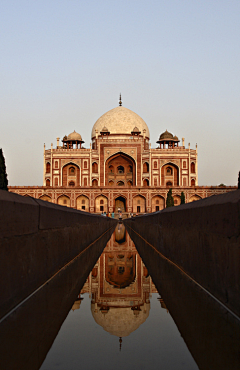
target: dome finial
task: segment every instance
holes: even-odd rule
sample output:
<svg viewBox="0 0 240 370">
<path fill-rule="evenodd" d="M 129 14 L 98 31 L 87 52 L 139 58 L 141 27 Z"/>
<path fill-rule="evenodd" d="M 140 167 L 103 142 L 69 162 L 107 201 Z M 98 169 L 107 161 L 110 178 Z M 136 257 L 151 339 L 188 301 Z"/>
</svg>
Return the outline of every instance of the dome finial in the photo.
<svg viewBox="0 0 240 370">
<path fill-rule="evenodd" d="M 121 96 L 121 92 L 120 94 L 119 101 L 119 106 L 122 106 Z"/>
</svg>

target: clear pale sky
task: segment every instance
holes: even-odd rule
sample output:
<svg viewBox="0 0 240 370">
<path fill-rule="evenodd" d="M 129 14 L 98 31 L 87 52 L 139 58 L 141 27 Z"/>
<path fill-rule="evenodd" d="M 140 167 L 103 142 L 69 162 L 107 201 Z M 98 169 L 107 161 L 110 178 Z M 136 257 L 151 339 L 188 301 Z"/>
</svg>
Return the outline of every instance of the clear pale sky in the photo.
<svg viewBox="0 0 240 370">
<path fill-rule="evenodd" d="M 240 165 L 240 0 L 227 0 L 159 0 L 97 1 L 65 0 L 19 1 L 2 0 L 0 4 L 1 37 L 0 42 L 0 100 L 0 146 L 4 151 L 10 185 L 43 185 L 43 143 L 49 149 L 52 141 L 56 147 L 56 137 L 61 138 L 75 130 L 82 135 L 86 148 L 91 142 L 91 127 L 101 115 L 118 105 L 118 98 L 121 91 L 123 105 L 140 115 L 147 123 L 150 131 L 152 147 L 156 147 L 159 136 L 166 129 L 180 138 L 184 137 L 186 146 L 190 142 L 192 149 L 198 143 L 199 163 L 199 185 L 236 184 Z"/>
</svg>

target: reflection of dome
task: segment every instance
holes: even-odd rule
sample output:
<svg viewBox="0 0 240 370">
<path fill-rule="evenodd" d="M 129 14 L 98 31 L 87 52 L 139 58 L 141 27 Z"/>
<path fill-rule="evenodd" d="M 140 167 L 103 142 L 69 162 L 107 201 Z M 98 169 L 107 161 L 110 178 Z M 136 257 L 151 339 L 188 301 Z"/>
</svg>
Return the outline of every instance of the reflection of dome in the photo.
<svg viewBox="0 0 240 370">
<path fill-rule="evenodd" d="M 106 126 L 111 134 L 127 134 L 131 135 L 131 132 L 136 125 L 142 133 L 145 128 L 146 132 L 146 137 L 150 138 L 149 130 L 147 125 L 143 119 L 138 115 L 132 111 L 124 107 L 120 106 L 107 112 L 100 117 L 96 122 L 93 127 L 92 132 L 92 138 L 95 137 L 95 130 L 98 130 L 98 134 L 101 132 L 103 127 Z"/>
<path fill-rule="evenodd" d="M 74 132 L 69 134 L 67 138 L 68 141 L 82 141 L 82 139 L 81 135 L 76 132 L 75 133 L 75 129 Z"/>
<path fill-rule="evenodd" d="M 143 324 L 149 315 L 150 307 L 150 303 L 145 304 L 145 305 L 140 307 L 142 311 L 138 311 L 138 315 L 135 315 L 133 310 L 129 307 L 123 308 L 118 308 L 110 307 L 107 313 L 103 314 L 100 310 L 100 307 L 97 307 L 97 312 L 95 312 L 95 307 L 93 303 L 91 305 L 91 309 L 94 319 L 98 325 L 102 326 L 104 330 L 115 336 L 120 337 L 125 337 L 129 335 L 134 331 L 139 328 L 141 324 Z"/>
</svg>

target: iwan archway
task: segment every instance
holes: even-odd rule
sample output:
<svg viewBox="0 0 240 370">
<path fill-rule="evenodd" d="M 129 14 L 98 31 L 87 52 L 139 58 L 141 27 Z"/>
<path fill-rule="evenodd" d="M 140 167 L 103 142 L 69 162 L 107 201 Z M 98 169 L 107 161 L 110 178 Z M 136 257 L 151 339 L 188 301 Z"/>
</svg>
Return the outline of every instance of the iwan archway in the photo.
<svg viewBox="0 0 240 370">
<path fill-rule="evenodd" d="M 126 212 L 126 199 L 124 197 L 120 196 L 116 198 L 115 201 L 115 212 L 118 212 L 119 208 L 121 212 Z"/>
<path fill-rule="evenodd" d="M 131 157 L 124 153 L 117 153 L 106 160 L 105 167 L 105 186 L 125 186 L 130 187 L 136 185 L 136 168 L 135 161 Z"/>
</svg>

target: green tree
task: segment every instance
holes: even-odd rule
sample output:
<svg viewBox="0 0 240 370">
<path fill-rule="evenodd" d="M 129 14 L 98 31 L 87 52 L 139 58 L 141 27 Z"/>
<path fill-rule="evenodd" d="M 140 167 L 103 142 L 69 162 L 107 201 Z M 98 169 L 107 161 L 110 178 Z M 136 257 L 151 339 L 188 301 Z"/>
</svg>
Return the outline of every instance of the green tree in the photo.
<svg viewBox="0 0 240 370">
<path fill-rule="evenodd" d="M 183 190 L 181 193 L 181 204 L 185 204 L 185 196 Z"/>
<path fill-rule="evenodd" d="M 172 194 L 172 189 L 169 189 L 168 193 L 167 194 L 166 207 L 170 207 L 174 206 L 174 200 Z"/>
<path fill-rule="evenodd" d="M 0 151 L 0 189 L 8 191 L 8 186 L 7 188 L 8 183 L 6 169 L 5 163 L 5 159 L 1 148 Z"/>
</svg>

